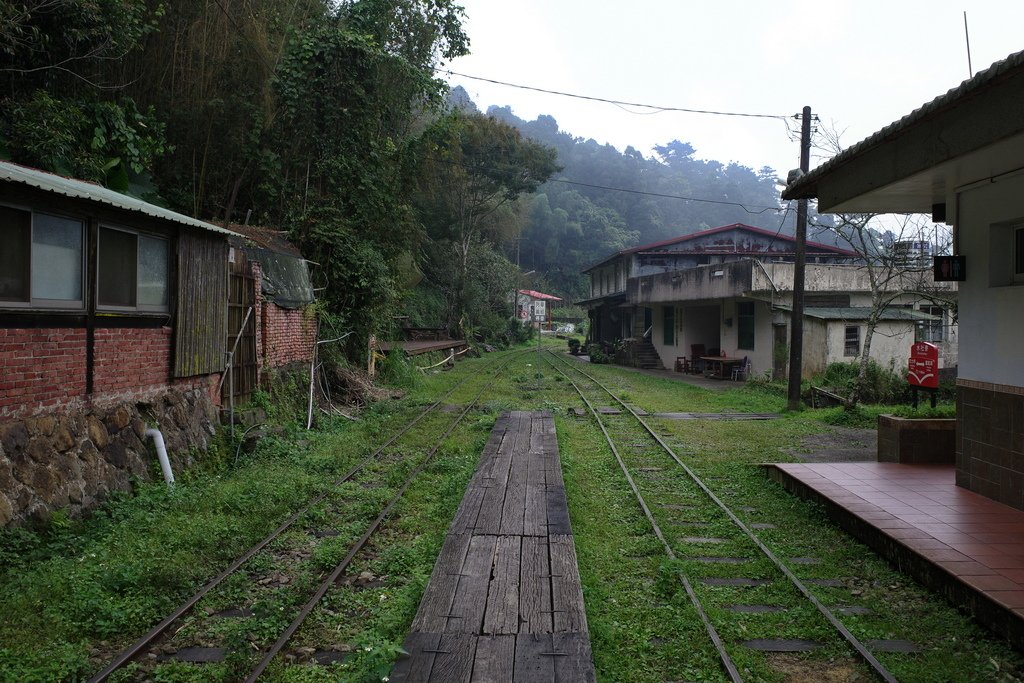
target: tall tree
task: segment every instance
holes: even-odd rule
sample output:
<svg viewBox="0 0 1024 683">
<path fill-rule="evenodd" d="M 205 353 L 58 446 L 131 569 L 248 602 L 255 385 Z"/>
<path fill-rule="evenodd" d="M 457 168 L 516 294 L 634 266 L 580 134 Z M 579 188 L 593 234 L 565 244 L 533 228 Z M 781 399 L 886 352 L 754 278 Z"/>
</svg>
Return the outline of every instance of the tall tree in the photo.
<svg viewBox="0 0 1024 683">
<path fill-rule="evenodd" d="M 554 150 L 525 139 L 515 128 L 492 117 L 456 111 L 435 123 L 424 136 L 419 148 L 422 162 L 417 205 L 434 247 L 427 252 L 430 258 L 426 268 L 435 274 L 435 280 L 448 279 L 449 313 L 447 324 L 453 331 L 461 333 L 465 330 L 469 287 L 469 270 L 474 248 L 485 239 L 493 239 L 501 227 L 502 210 L 524 193 L 531 193 L 557 169 Z"/>
</svg>

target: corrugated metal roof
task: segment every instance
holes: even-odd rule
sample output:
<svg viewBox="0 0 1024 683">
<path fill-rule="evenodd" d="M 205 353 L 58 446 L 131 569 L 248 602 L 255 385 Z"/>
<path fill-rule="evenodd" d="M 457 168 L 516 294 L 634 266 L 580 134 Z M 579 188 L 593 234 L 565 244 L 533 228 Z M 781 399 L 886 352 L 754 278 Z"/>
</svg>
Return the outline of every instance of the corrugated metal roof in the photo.
<svg viewBox="0 0 1024 683">
<path fill-rule="evenodd" d="M 795 242 L 795 236 L 772 231 L 741 223 L 734 223 L 660 241 L 621 250 L 594 262 L 580 272 L 587 273 L 618 257 L 633 254 L 643 255 L 657 253 L 663 253 L 669 255 L 691 255 L 697 252 L 659 250 L 661 248 L 698 239 L 733 230 L 738 230 L 768 237 L 780 242 Z M 857 253 L 851 250 L 810 240 L 806 240 L 806 245 L 809 250 L 819 250 L 826 253 L 833 254 L 837 253 L 846 256 L 857 257 Z M 764 250 L 756 253 L 765 254 Z"/>
<path fill-rule="evenodd" d="M 562 299 L 556 296 L 539 292 L 532 290 L 516 290 L 521 294 L 528 296 L 535 299 L 561 301 Z"/>
<path fill-rule="evenodd" d="M 782 195 L 783 200 L 817 197 L 817 181 L 828 173 L 889 139 L 900 136 L 908 128 L 956 104 L 961 100 L 987 87 L 1007 74 L 1024 68 L 1024 50 L 1010 55 L 1006 59 L 996 62 L 987 69 L 964 81 L 957 87 L 923 105 L 909 114 L 842 152 L 798 179 L 785 189 Z"/>
<path fill-rule="evenodd" d="M 90 182 L 69 178 L 8 162 L 0 161 L 0 180 L 25 185 L 64 196 L 105 204 L 121 210 L 137 213 L 168 221 L 230 236 L 241 236 L 236 233 L 219 227 L 213 224 L 196 219 L 120 193 Z"/>
</svg>

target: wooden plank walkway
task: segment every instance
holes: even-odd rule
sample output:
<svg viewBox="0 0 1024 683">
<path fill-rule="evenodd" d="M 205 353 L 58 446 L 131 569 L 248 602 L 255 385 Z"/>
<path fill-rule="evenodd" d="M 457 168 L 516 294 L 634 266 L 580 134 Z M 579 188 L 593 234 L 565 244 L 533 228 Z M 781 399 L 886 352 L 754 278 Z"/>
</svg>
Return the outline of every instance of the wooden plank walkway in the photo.
<svg viewBox="0 0 1024 683">
<path fill-rule="evenodd" d="M 400 657 L 390 676 L 391 681 L 444 682 L 465 681 L 527 683 L 595 681 L 595 675 L 574 544 L 570 526 L 553 420 L 550 413 L 513 411 L 503 414 L 497 421 L 443 545 L 403 648 L 410 654 Z"/>
</svg>

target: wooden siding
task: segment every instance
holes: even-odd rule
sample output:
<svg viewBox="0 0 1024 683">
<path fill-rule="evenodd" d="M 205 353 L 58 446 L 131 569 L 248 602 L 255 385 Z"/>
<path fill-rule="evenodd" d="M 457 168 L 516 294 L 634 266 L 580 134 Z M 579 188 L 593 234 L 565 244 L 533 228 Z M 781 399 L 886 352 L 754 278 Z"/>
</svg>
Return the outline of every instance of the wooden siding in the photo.
<svg viewBox="0 0 1024 683">
<path fill-rule="evenodd" d="M 225 337 L 227 325 L 227 310 L 228 244 L 224 237 L 183 231 L 178 242 L 177 319 L 175 335 L 174 377 L 184 377 L 221 372 L 225 366 Z"/>
</svg>

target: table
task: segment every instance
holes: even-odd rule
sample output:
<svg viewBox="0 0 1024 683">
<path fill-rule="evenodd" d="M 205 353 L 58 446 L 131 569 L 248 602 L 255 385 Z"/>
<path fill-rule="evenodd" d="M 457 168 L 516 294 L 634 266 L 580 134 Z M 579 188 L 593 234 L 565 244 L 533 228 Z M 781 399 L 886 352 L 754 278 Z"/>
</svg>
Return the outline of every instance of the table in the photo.
<svg viewBox="0 0 1024 683">
<path fill-rule="evenodd" d="M 724 380 L 727 376 L 731 377 L 731 372 L 732 368 L 743 363 L 743 358 L 719 356 L 701 356 L 701 360 L 705 361 L 705 376 Z"/>
</svg>

